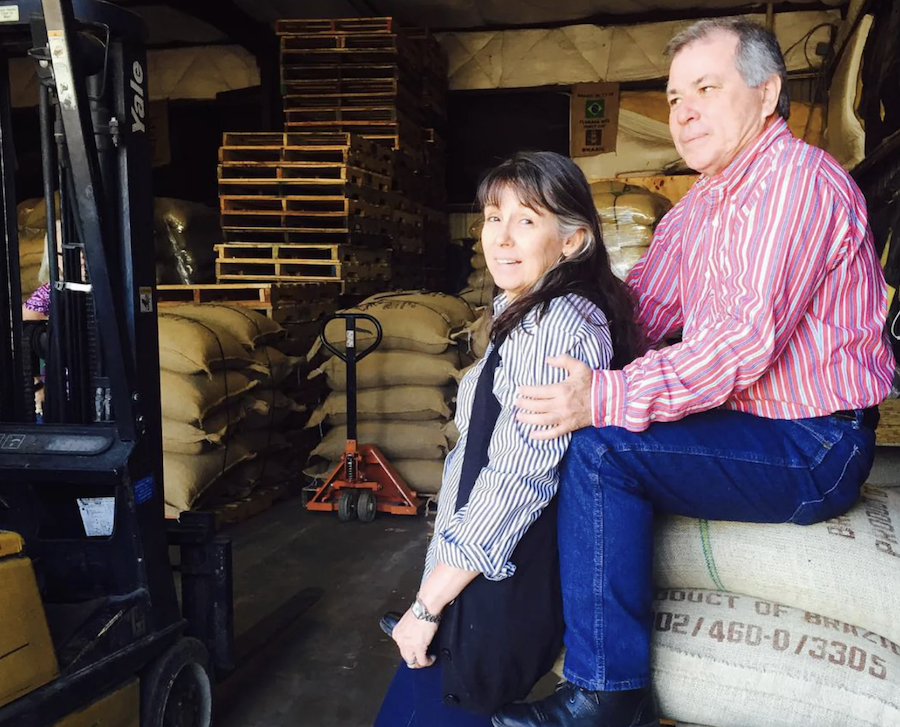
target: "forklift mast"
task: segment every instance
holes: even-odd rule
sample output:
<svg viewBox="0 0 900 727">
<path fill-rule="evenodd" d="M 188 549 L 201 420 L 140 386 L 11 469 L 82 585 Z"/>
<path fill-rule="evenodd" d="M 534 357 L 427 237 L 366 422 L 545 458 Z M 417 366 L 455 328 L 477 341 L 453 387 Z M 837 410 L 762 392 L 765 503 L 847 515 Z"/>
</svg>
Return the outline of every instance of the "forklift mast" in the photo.
<svg viewBox="0 0 900 727">
<path fill-rule="evenodd" d="M 59 662 L 61 679 L 0 709 L 0 726 L 54 724 L 84 693 L 96 693 L 133 674 L 181 636 L 185 631 L 169 563 L 163 503 L 158 346 L 155 301 L 147 73 L 144 25 L 137 16 L 117 6 L 91 0 L 0 0 L 0 212 L 4 237 L 0 263 L 0 529 L 20 533 L 34 565 Z M 39 84 L 41 148 L 51 303 L 47 330 L 37 336 L 23 320 L 20 283 L 15 154 L 10 105 L 9 58 L 31 57 Z M 45 403 L 42 420 L 37 422 L 32 391 L 34 346 L 43 341 Z"/>
</svg>

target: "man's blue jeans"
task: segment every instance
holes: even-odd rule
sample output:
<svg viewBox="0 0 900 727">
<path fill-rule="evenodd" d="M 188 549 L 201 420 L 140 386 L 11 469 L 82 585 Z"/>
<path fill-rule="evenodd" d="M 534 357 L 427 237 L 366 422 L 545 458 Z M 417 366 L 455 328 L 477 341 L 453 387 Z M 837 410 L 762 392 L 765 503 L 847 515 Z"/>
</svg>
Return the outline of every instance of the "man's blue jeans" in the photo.
<svg viewBox="0 0 900 727">
<path fill-rule="evenodd" d="M 874 433 L 861 425 L 861 413 L 853 420 L 829 416 L 790 421 L 765 419 L 734 411 L 712 410 L 669 423 L 655 423 L 639 434 L 618 427 L 588 428 L 575 433 L 562 466 L 559 494 L 559 542 L 567 653 L 564 672 L 566 679 L 586 689 L 607 691 L 640 688 L 650 683 L 649 653 L 651 628 L 653 513 L 669 513 L 704 519 L 805 525 L 835 517 L 852 507 L 870 470 L 874 454 Z"/>
</svg>

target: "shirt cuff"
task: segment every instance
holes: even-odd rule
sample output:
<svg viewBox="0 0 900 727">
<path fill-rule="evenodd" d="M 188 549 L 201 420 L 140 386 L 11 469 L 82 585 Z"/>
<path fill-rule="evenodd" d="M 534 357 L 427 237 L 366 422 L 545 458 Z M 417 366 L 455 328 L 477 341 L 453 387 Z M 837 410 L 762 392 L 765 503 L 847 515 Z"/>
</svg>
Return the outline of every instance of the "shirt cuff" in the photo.
<svg viewBox="0 0 900 727">
<path fill-rule="evenodd" d="M 593 374 L 591 393 L 592 420 L 594 427 L 609 426 L 625 427 L 626 415 L 625 407 L 626 401 L 626 386 L 625 377 L 623 371 L 595 370 Z"/>
<path fill-rule="evenodd" d="M 489 580 L 500 581 L 512 575 L 516 569 L 514 564 L 509 561 L 499 564 L 493 562 L 489 553 L 480 546 L 474 544 L 456 543 L 449 539 L 445 533 L 435 534 L 437 540 L 435 549 L 436 561 L 463 570 L 479 572 Z"/>
</svg>

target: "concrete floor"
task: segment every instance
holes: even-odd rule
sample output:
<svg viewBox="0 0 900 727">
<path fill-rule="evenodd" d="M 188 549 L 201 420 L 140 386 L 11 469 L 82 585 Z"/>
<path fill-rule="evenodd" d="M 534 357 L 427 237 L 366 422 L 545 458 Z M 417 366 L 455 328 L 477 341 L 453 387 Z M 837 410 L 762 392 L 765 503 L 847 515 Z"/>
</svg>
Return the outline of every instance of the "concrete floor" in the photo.
<svg viewBox="0 0 900 727">
<path fill-rule="evenodd" d="M 233 540 L 236 643 L 250 631 L 265 625 L 271 614 L 289 610 L 293 599 L 318 599 L 265 647 L 246 661 L 238 672 L 221 684 L 217 694 L 216 727 L 370 727 L 399 660 L 394 644 L 379 629 L 378 620 L 386 610 L 403 610 L 416 594 L 433 517 L 378 516 L 373 523 L 340 523 L 335 515 L 307 512 L 296 497 L 226 532 Z M 283 623 L 271 627 L 284 629 Z"/>
<path fill-rule="evenodd" d="M 402 610 L 413 598 L 419 581 L 428 536 L 434 518 L 379 516 L 372 524 L 339 523 L 335 515 L 307 513 L 297 497 L 227 531 L 234 543 L 235 631 L 240 645 L 242 637 L 253 632 L 252 642 L 276 633 L 270 644 L 245 661 L 244 666 L 218 688 L 216 727 L 370 727 L 399 660 L 393 643 L 379 630 L 378 619 L 387 610 Z M 900 448 L 879 448 L 869 482 L 877 485 L 900 486 Z M 307 609 L 286 626 L 292 611 Z"/>
</svg>

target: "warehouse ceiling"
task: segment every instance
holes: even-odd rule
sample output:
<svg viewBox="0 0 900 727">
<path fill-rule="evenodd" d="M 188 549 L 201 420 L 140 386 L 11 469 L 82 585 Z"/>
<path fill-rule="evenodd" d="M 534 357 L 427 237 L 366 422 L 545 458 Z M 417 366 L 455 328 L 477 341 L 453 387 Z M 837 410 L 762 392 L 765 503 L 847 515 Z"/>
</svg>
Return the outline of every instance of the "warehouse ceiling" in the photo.
<svg viewBox="0 0 900 727">
<path fill-rule="evenodd" d="M 745 0 L 311 0 L 237 0 L 238 4 L 255 17 L 269 21 L 289 17 L 350 17 L 358 15 L 388 15 L 397 17 L 403 22 L 419 26 L 443 29 L 472 29 L 588 22 L 596 18 L 606 18 L 617 15 L 633 16 L 661 11 L 696 11 L 699 15 L 705 11 L 744 7 L 750 4 Z M 842 0 L 828 3 L 833 6 L 843 4 Z"/>
<path fill-rule="evenodd" d="M 150 33 L 149 44 L 155 46 L 242 41 L 233 37 L 241 16 L 266 24 L 285 18 L 328 18 L 392 16 L 404 24 L 441 30 L 490 29 L 555 26 L 578 23 L 613 24 L 619 22 L 659 21 L 733 12 L 765 12 L 764 3 L 749 3 L 745 0 L 171 0 L 167 2 L 149 2 L 145 0 L 112 0 L 117 4 L 126 6 L 146 19 Z M 847 0 L 797 0 L 789 2 L 773 1 L 776 10 L 836 7 L 846 4 Z"/>
</svg>

